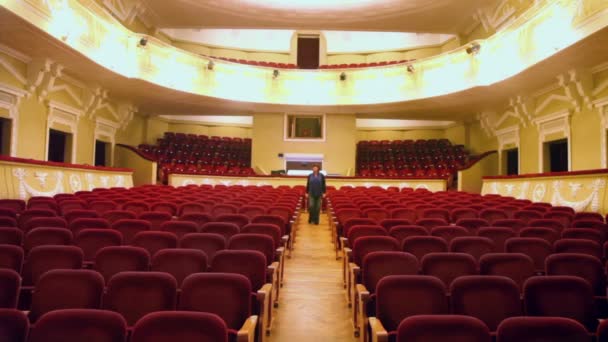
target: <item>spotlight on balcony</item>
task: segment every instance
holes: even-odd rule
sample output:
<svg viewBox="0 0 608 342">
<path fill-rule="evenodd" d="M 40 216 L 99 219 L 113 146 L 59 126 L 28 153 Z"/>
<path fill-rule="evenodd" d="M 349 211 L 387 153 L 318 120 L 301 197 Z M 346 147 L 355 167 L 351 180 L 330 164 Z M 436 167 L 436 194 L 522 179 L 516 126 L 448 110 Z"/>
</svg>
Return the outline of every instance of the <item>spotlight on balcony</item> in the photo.
<svg viewBox="0 0 608 342">
<path fill-rule="evenodd" d="M 414 73 L 415 69 L 413 65 L 412 64 L 408 64 L 407 67 L 407 71 L 410 73 Z"/>
<path fill-rule="evenodd" d="M 279 70 L 275 69 L 273 71 L 273 77 L 274 79 L 278 78 L 278 77 L 280 74 Z"/>
<path fill-rule="evenodd" d="M 467 54 L 474 55 L 478 54 L 480 51 L 481 46 L 477 43 L 475 42 L 476 43 L 472 43 L 466 50 Z"/>
<path fill-rule="evenodd" d="M 144 47 L 147 45 L 148 41 L 148 39 L 144 37 L 142 38 L 141 38 L 139 42 L 139 46 Z"/>
<path fill-rule="evenodd" d="M 346 72 L 342 72 L 339 77 L 340 81 L 345 81 L 347 77 L 348 76 L 344 73 Z"/>
<path fill-rule="evenodd" d="M 213 69 L 214 71 L 214 67 L 215 63 L 211 60 L 210 60 L 207 65 L 207 69 L 212 71 Z"/>
</svg>

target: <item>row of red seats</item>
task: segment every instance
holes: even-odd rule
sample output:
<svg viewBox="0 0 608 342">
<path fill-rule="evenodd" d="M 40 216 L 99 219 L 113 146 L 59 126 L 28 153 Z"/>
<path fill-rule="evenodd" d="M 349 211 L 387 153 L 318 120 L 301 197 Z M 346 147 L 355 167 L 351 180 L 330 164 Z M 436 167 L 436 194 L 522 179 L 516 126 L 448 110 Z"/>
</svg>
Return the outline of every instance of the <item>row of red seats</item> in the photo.
<svg viewBox="0 0 608 342">
<path fill-rule="evenodd" d="M 399 64 L 410 63 L 416 60 L 405 60 L 385 61 L 365 63 L 352 63 L 332 64 L 320 65 L 318 69 L 335 69 L 358 68 L 365 68 L 383 66 Z M 257 61 L 224 57 L 215 57 L 207 56 L 207 57 L 231 62 L 235 63 L 258 66 L 280 69 L 296 69 L 299 67 L 297 65 L 290 63 L 284 63 L 261 61 Z"/>
<path fill-rule="evenodd" d="M 383 336 L 395 336 L 397 341 L 492 341 L 492 335 L 499 341 L 590 341 L 599 329 L 600 336 L 605 336 L 606 326 L 599 328 L 599 321 L 595 315 L 593 294 L 588 283 L 579 277 L 569 276 L 540 276 L 532 277 L 526 282 L 522 301 L 516 285 L 508 278 L 497 276 L 467 276 L 456 279 L 451 288 L 449 294 L 443 283 L 433 276 L 405 275 L 391 275 L 384 277 L 378 282 L 375 293 L 375 316 L 368 319 L 372 340 L 381 340 Z M 553 326 L 557 331 L 548 331 L 548 327 L 535 327 L 540 322 L 548 322 L 558 320 Z M 511 326 L 514 319 L 521 324 L 518 330 Z M 432 322 L 444 320 L 445 326 L 436 326 Z M 448 315 L 458 315 L 459 321 Z M 448 328 L 438 332 L 439 327 Z M 524 326 L 531 330 L 523 331 Z"/>
<path fill-rule="evenodd" d="M 131 331 L 127 328 L 127 323 L 121 315 L 112 311 L 91 309 L 61 309 L 50 312 L 42 316 L 36 325 L 30 325 L 26 316 L 22 311 L 11 309 L 0 309 L 0 322 L 5 340 L 15 342 L 52 342 L 83 341 L 150 342 L 170 342 L 175 341 L 175 336 L 179 336 L 180 342 L 196 342 L 205 341 L 228 342 L 230 334 L 234 334 L 221 316 L 209 312 L 189 311 L 166 311 L 154 312 L 146 315 L 136 322 Z M 257 317 L 251 316 L 239 332 L 246 337 L 253 332 L 249 330 Z M 208 303 L 204 308 L 211 307 Z"/>
<path fill-rule="evenodd" d="M 344 278 L 347 295 L 353 308 L 353 323 L 358 333 L 365 334 L 374 324 L 385 321 L 366 320 L 373 304 L 367 300 L 379 297 L 362 284 L 367 279 L 375 282 L 385 280 L 386 276 L 403 274 L 406 262 L 398 256 L 388 257 L 388 253 L 402 253 L 416 260 L 444 260 L 443 265 L 427 270 L 428 274 L 440 277 L 445 283 L 438 281 L 447 289 L 456 276 L 478 272 L 475 262 L 487 257 L 501 260 L 502 265 L 510 258 L 514 259 L 510 272 L 505 266 L 492 275 L 504 275 L 520 287 L 525 279 L 519 272 L 525 270 L 529 276 L 545 271 L 546 260 L 562 260 L 565 267 L 558 267 L 547 273 L 581 277 L 575 279 L 591 289 L 588 293 L 593 305 L 593 293 L 604 296 L 598 303 L 603 307 L 602 318 L 606 312 L 606 274 L 601 260 L 604 256 L 601 243 L 605 242 L 606 228 L 603 217 L 596 213 L 574 213 L 573 209 L 494 195 L 484 196 L 455 192 L 432 193 L 428 191 L 407 189 L 366 189 L 348 188 L 329 192 L 328 198 L 333 234 L 343 234 L 340 240 L 344 253 Z M 484 311 L 473 310 L 470 314 L 479 318 L 496 317 L 493 306 Z M 388 329 L 394 334 L 398 323 L 409 314 L 393 318 Z M 365 260 L 373 260 L 375 253 L 381 262 L 364 270 Z M 591 317 L 575 317 L 584 325 L 597 318 L 593 311 Z M 388 312 L 412 312 L 404 305 L 399 304 Z M 389 263 L 401 261 L 401 268 L 391 268 Z M 504 223 L 517 225 L 502 227 L 489 226 Z M 564 311 L 555 310 L 555 316 L 567 315 Z M 386 305 L 380 305 L 376 310 L 387 310 Z M 495 330 L 500 320 L 494 320 L 492 325 Z M 437 314 L 437 312 L 417 312 L 421 314 Z M 417 265 L 413 274 L 421 272 Z M 531 223 L 539 227 L 525 227 Z M 483 298 L 478 298 L 479 303 L 486 302 Z M 545 215 L 556 217 L 543 219 Z M 581 263 L 588 267 L 576 267 Z M 413 266 L 410 259 L 409 270 Z M 367 276 L 365 272 L 375 273 Z M 402 299 L 394 303 L 403 303 Z M 456 226 L 449 224 L 456 221 Z"/>
<path fill-rule="evenodd" d="M 242 249 L 256 250 L 267 260 L 283 259 L 278 253 L 289 239 L 283 233 L 293 218 L 301 197 L 302 189 L 258 187 L 191 186 L 179 188 L 164 186 L 145 186 L 131 189 L 99 189 L 81 192 L 73 195 L 64 194 L 51 198 L 33 198 L 27 203 L 17 200 L 0 201 L 0 208 L 4 206 L 5 220 L 15 227 L 21 223 L 26 230 L 24 246 L 29 252 L 28 256 L 36 255 L 38 249 L 61 248 L 79 249 L 73 246 L 47 246 L 47 244 L 83 244 L 96 250 L 85 253 L 91 262 L 104 249 L 138 248 L 115 245 L 129 243 L 139 246 L 148 255 L 173 252 L 178 235 L 183 235 L 179 246 L 204 250 L 213 255 L 226 248 L 237 249 L 240 242 Z M 0 228 L 0 239 L 9 240 L 12 236 L 4 233 L 10 230 L 15 244 L 24 236 L 20 228 Z M 282 278 L 282 266 L 274 266 L 277 282 Z M 269 304 L 277 300 L 279 284 L 275 282 L 276 293 L 269 293 L 275 299 L 270 299 Z M 31 217 L 36 211 L 45 212 L 50 217 Z M 60 225 L 67 228 L 41 227 L 36 224 L 37 219 L 41 225 Z M 228 222 L 216 223 L 208 221 L 224 219 Z M 260 244 L 265 245 L 267 254 L 262 253 Z M 250 239 L 263 241 L 253 246 Z M 180 220 L 171 220 L 177 214 L 181 215 Z M 113 221 L 112 229 L 108 229 L 109 220 Z M 24 264 L 29 265 L 32 261 L 28 258 Z M 152 227 L 161 230 L 153 232 Z M 278 215 L 266 215 L 273 212 Z M 53 255 L 62 254 L 54 251 Z M 243 204 L 257 204 L 249 206 Z"/>
<path fill-rule="evenodd" d="M 335 69 L 358 68 L 365 68 L 383 66 L 399 64 L 410 63 L 416 60 L 414 59 L 410 60 L 400 60 L 386 61 L 363 63 L 350 63 L 332 64 L 320 65 L 318 69 Z"/>
<path fill-rule="evenodd" d="M 173 172 L 179 173 L 214 174 L 250 175 L 254 173 L 251 167 L 251 139 L 210 137 L 211 139 L 203 135 L 199 136 L 192 134 L 165 132 L 164 137 L 158 140 L 157 145 L 140 144 L 138 150 L 149 157 L 158 161 L 159 165 L 159 178 L 163 183 L 167 183 L 167 174 Z"/>
<path fill-rule="evenodd" d="M 462 145 L 452 146 L 448 139 L 425 140 L 371 141 L 360 141 L 357 145 L 357 174 L 361 176 L 386 177 L 400 177 L 413 176 L 426 177 L 448 176 L 452 174 L 458 169 L 464 167 L 469 157 Z"/>
<path fill-rule="evenodd" d="M 267 328 L 267 312 L 270 294 L 271 284 L 263 284 L 266 278 L 261 278 L 262 284 L 258 290 L 252 282 L 259 272 L 265 272 L 265 267 L 256 261 L 263 257 L 254 251 L 226 251 L 219 254 L 211 263 L 211 272 L 196 272 L 187 276 L 179 288 L 175 278 L 170 273 L 153 271 L 126 271 L 117 273 L 105 282 L 99 271 L 66 267 L 49 270 L 40 276 L 32 293 L 32 305 L 27 314 L 28 321 L 36 327 L 43 319 L 45 315 L 58 309 L 84 309 L 105 310 L 115 313 L 125 322 L 127 327 L 132 327 L 148 313 L 177 310 L 214 313 L 218 315 L 229 329 L 234 341 L 238 332 L 245 328 L 252 341 L 256 333 L 259 337 Z M 20 282 L 18 273 L 8 269 L 0 269 L 0 277 L 6 309 L 14 309 L 19 296 Z M 246 261 L 245 256 L 250 258 L 251 274 L 228 263 Z"/>
<path fill-rule="evenodd" d="M 298 67 L 297 65 L 290 63 L 283 63 L 263 61 L 259 61 L 240 59 L 224 57 L 214 57 L 208 56 L 208 57 L 220 60 L 228 61 L 230 62 L 249 65 L 259 66 L 272 68 L 283 69 L 297 69 Z"/>
<path fill-rule="evenodd" d="M 146 272 L 150 269 L 154 272 L 162 272 L 170 274 L 175 280 L 177 288 L 184 287 L 183 281 L 190 275 L 208 271 L 238 273 L 249 277 L 255 289 L 267 289 L 269 311 L 278 300 L 283 258 L 273 239 L 264 233 L 272 230 L 257 229 L 262 225 L 253 225 L 245 228 L 241 232 L 232 236 L 227 243 L 222 235 L 213 233 L 187 233 L 179 240 L 179 249 L 175 235 L 165 232 L 145 232 L 136 234 L 130 242 L 131 246 L 106 246 L 96 251 L 90 265 L 85 260 L 84 251 L 76 246 L 62 245 L 63 241 L 46 241 L 47 245 L 38 246 L 31 249 L 23 263 L 24 251 L 17 245 L 0 245 L 0 259 L 4 268 L 8 268 L 17 274 L 23 264 L 22 274 L 23 284 L 19 306 L 23 310 L 31 310 L 30 318 L 34 321 L 41 313 L 39 307 L 48 308 L 49 305 L 38 305 L 35 299 L 37 294 L 32 285 L 38 286 L 51 269 L 81 269 L 85 266 L 90 267 L 99 273 L 106 283 L 111 283 L 113 278 L 122 273 L 129 271 Z M 108 235 L 99 232 L 109 232 L 113 230 L 96 230 L 86 229 L 81 232 L 87 235 L 89 245 L 85 244 L 85 248 L 93 244 L 101 245 L 107 242 Z M 274 228 L 278 230 L 277 226 L 265 225 Z M 31 300 L 32 289 L 35 295 Z"/>
</svg>

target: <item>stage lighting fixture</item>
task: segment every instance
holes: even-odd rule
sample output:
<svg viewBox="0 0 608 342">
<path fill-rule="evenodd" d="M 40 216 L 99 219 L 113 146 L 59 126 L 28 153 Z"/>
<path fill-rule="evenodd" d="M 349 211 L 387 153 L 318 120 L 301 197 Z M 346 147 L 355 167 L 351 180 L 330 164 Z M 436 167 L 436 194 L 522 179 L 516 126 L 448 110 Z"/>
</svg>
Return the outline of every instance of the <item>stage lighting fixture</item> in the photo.
<svg viewBox="0 0 608 342">
<path fill-rule="evenodd" d="M 479 53 L 481 47 L 480 46 L 478 43 L 472 43 L 466 50 L 467 54 L 475 54 Z"/>
<path fill-rule="evenodd" d="M 412 64 L 408 64 L 407 66 L 407 70 L 409 73 L 413 73 L 415 70 L 414 66 Z"/>
<path fill-rule="evenodd" d="M 273 78 L 276 79 L 280 74 L 279 70 L 275 69 L 273 71 Z"/>
<path fill-rule="evenodd" d="M 214 65 L 215 63 L 211 60 L 210 60 L 207 65 L 207 69 L 210 70 L 214 70 Z"/>
<path fill-rule="evenodd" d="M 342 72 L 339 77 L 340 79 L 340 81 L 345 81 L 347 77 L 345 73 L 343 72 Z"/>
<path fill-rule="evenodd" d="M 141 38 L 139 42 L 139 46 L 144 47 L 147 45 L 148 41 L 148 39 L 144 37 L 142 38 Z"/>
</svg>

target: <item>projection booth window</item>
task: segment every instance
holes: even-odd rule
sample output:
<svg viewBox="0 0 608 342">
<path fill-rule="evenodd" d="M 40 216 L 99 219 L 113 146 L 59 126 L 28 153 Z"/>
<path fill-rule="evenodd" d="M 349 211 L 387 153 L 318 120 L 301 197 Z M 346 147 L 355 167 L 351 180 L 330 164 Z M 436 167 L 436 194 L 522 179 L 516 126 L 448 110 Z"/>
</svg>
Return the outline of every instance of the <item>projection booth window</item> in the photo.
<svg viewBox="0 0 608 342">
<path fill-rule="evenodd" d="M 319 141 L 325 141 L 325 115 L 313 115 L 291 114 L 286 114 L 285 121 L 285 140 L 296 140 Z"/>
</svg>

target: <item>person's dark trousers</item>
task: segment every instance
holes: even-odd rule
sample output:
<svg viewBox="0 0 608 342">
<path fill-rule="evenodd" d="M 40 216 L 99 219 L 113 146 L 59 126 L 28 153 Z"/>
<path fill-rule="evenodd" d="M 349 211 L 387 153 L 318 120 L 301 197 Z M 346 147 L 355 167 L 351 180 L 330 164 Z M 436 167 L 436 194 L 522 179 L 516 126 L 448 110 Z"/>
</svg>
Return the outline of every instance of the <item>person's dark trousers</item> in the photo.
<svg viewBox="0 0 608 342">
<path fill-rule="evenodd" d="M 309 223 L 319 224 L 319 219 L 322 200 L 322 196 L 316 196 L 310 195 L 308 196 L 309 212 Z"/>
</svg>

